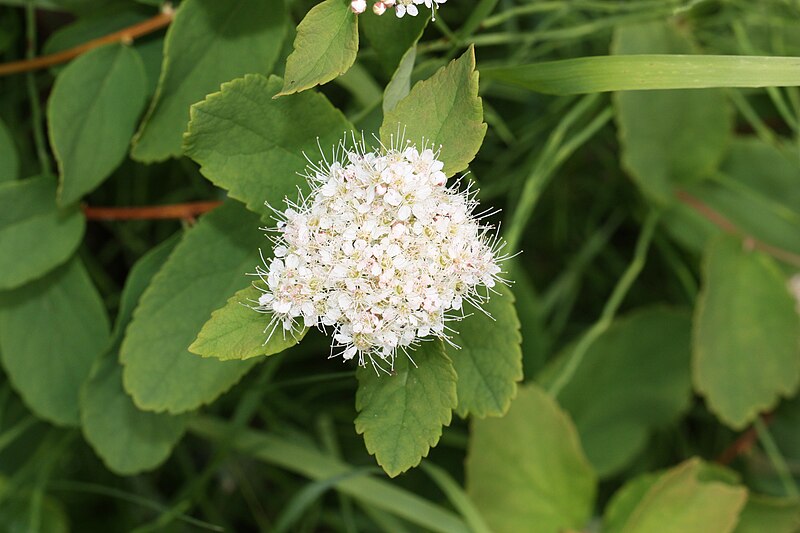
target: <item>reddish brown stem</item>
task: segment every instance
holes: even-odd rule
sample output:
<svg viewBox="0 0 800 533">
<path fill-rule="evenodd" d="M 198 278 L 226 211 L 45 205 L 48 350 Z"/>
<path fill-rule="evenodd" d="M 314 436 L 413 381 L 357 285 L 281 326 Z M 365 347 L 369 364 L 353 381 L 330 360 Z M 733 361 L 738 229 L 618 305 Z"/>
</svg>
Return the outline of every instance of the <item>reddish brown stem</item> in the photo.
<svg viewBox="0 0 800 533">
<path fill-rule="evenodd" d="M 733 462 L 739 456 L 749 452 L 757 442 L 758 435 L 755 427 L 751 427 L 743 433 L 717 457 L 716 462 L 723 465 L 727 465 Z M 768 413 L 761 416 L 765 425 L 770 424 L 773 418 L 773 413 Z"/>
<path fill-rule="evenodd" d="M 36 70 L 66 62 L 91 49 L 107 44 L 117 42 L 129 43 L 137 38 L 156 31 L 170 24 L 174 16 L 173 9 L 166 7 L 161 13 L 147 20 L 102 37 L 95 39 L 60 52 L 31 59 L 0 64 L 0 76 Z"/>
<path fill-rule="evenodd" d="M 699 214 L 714 224 L 727 233 L 739 236 L 743 238 L 748 246 L 766 253 L 788 264 L 798 267 L 800 267 L 800 255 L 796 254 L 761 241 L 752 236 L 747 234 L 741 230 L 727 218 L 697 198 L 684 191 L 679 190 L 676 194 L 679 200 L 696 211 Z"/>
<path fill-rule="evenodd" d="M 130 207 L 100 207 L 82 206 L 83 214 L 90 220 L 140 220 L 173 219 L 192 220 L 197 216 L 212 210 L 221 205 L 221 201 L 206 201 L 189 203 L 154 206 Z"/>
</svg>

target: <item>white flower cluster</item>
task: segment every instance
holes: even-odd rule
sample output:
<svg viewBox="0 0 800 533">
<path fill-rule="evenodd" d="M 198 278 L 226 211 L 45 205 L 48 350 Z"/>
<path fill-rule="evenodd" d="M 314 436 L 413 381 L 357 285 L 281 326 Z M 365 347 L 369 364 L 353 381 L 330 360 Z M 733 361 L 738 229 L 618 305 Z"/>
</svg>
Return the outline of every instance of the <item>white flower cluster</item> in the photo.
<svg viewBox="0 0 800 533">
<path fill-rule="evenodd" d="M 377 15 L 382 15 L 389 9 L 395 7 L 395 13 L 398 18 L 402 18 L 407 14 L 411 16 L 417 16 L 419 12 L 418 5 L 424 4 L 426 8 L 431 9 L 435 20 L 435 12 L 439 7 L 440 4 L 446 3 L 447 0 L 378 0 L 373 5 L 373 12 Z M 366 9 L 367 5 L 366 0 L 352 0 L 350 7 L 353 12 L 357 14 L 363 13 Z"/>
<path fill-rule="evenodd" d="M 408 348 L 429 335 L 447 339 L 445 321 L 463 318 L 462 301 L 467 301 L 479 308 L 496 282 L 501 271 L 497 253 L 503 246 L 492 226 L 481 224 L 481 219 L 493 213 L 472 214 L 477 205 L 473 189 L 458 191 L 459 182 L 447 187 L 443 164 L 432 150 L 412 147 L 368 151 L 359 143 L 350 151 L 341 144 L 339 162 L 314 164 L 306 174 L 312 189 L 310 194 L 278 214 L 273 259 L 255 271 L 265 285 L 255 310 L 272 313 L 271 336 L 279 326 L 291 333 L 300 321 L 305 327 L 333 328 L 332 357 L 341 354 L 346 361 L 358 355 L 359 364 L 366 365 L 365 355 L 377 370 L 385 362 L 392 366 L 396 350 Z M 487 288 L 482 295 L 476 291 L 480 286 Z"/>
</svg>

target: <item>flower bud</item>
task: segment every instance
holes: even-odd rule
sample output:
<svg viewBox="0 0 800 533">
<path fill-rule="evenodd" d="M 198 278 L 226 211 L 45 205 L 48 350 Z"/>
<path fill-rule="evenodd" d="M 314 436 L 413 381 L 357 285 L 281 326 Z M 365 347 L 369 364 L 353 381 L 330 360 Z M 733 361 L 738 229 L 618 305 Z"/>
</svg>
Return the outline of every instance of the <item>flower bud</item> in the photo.
<svg viewBox="0 0 800 533">
<path fill-rule="evenodd" d="M 366 0 L 353 0 L 350 5 L 351 11 L 356 14 L 360 14 L 364 12 L 367 6 L 366 4 Z"/>
<path fill-rule="evenodd" d="M 384 14 L 387 9 L 387 4 L 381 1 L 377 1 L 373 6 L 373 12 L 377 15 L 379 16 Z"/>
</svg>

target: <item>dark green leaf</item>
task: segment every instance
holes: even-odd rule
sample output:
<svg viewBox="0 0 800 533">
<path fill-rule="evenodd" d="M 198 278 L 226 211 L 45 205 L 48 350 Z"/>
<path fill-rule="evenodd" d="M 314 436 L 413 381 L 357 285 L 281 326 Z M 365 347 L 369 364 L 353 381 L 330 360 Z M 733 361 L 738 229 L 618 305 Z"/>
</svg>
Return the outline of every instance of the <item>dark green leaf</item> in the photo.
<svg viewBox="0 0 800 533">
<path fill-rule="evenodd" d="M 673 186 L 695 182 L 712 173 L 721 161 L 730 138 L 732 117 L 723 91 L 711 90 L 636 91 L 615 93 L 614 97 L 622 154 L 623 164 L 646 196 L 653 200 L 669 203 L 673 200 Z M 660 21 L 620 27 L 615 35 L 614 53 L 619 55 L 651 53 L 692 53 L 692 40 L 671 26 Z"/>
<path fill-rule="evenodd" d="M 514 297 L 509 289 L 501 285 L 482 308 L 491 316 L 475 309 L 466 309 L 472 314 L 453 327 L 459 332 L 452 335 L 452 341 L 458 348 L 446 344 L 446 352 L 452 361 L 458 377 L 457 388 L 458 402 L 456 413 L 464 418 L 469 414 L 480 417 L 491 416 L 502 416 L 508 409 L 517 391 L 517 382 L 523 380 L 520 326 L 514 306 Z"/>
<path fill-rule="evenodd" d="M 182 2 L 168 31 L 165 43 L 164 64 L 156 93 L 146 117 L 134 139 L 131 157 L 144 162 L 157 161 L 180 155 L 182 138 L 189 118 L 189 109 L 192 104 L 201 100 L 208 94 L 219 89 L 221 83 L 251 72 L 268 73 L 272 70 L 286 33 L 286 18 L 283 3 L 279 0 L 187 0 Z"/>
<path fill-rule="evenodd" d="M 273 99 L 281 85 L 281 80 L 273 76 L 269 80 L 259 75 L 248 76 L 223 85 L 221 92 L 210 95 L 205 101 L 192 106 L 192 118 L 185 140 L 185 153 L 201 165 L 201 172 L 215 184 L 228 190 L 231 197 L 241 200 L 253 211 L 264 214 L 268 212 L 265 202 L 279 207 L 286 196 L 297 197 L 297 187 L 306 188 L 305 179 L 297 175 L 309 165 L 303 153 L 313 158 L 322 148 L 327 154 L 352 127 L 340 112 L 332 106 L 324 96 L 311 92 L 287 98 Z"/>
<path fill-rule="evenodd" d="M 95 360 L 108 346 L 110 336 L 108 319 L 102 302 L 82 264 L 77 258 L 43 278 L 13 291 L 3 293 L 0 299 L 0 353 L 6 371 L 12 383 L 30 408 L 40 417 L 58 425 L 77 425 L 79 421 L 79 391 Z"/>
<path fill-rule="evenodd" d="M 48 177 L 40 177 L 0 184 L 0 290 L 11 289 L 41 276 L 67 260 L 77 248 L 83 236 L 85 220 L 76 206 L 60 210 L 55 203 L 56 191 L 55 179 Z"/>
<path fill-rule="evenodd" d="M 436 340 L 422 343 L 416 350 L 409 352 L 415 364 L 401 352 L 395 359 L 393 375 L 380 374 L 370 365 L 359 368 L 357 374 L 359 386 L 356 398 L 356 408 L 359 413 L 355 421 L 356 432 L 363 435 L 367 450 L 373 455 L 389 476 L 394 477 L 417 465 L 438 442 L 443 426 L 449 425 L 457 401 L 456 390 L 457 377 L 451 362 L 445 353 L 442 341 Z"/>
<path fill-rule="evenodd" d="M 187 411 L 211 402 L 233 385 L 253 366 L 252 362 L 223 362 L 198 357 L 186 350 L 213 311 L 222 306 L 233 293 L 249 283 L 244 272 L 251 271 L 258 260 L 258 246 L 263 244 L 263 236 L 259 229 L 259 220 L 236 202 L 231 201 L 206 215 L 183 238 L 142 296 L 121 348 L 120 359 L 124 366 L 124 386 L 139 409 L 177 413 Z"/>
<path fill-rule="evenodd" d="M 124 159 L 140 113 L 145 103 L 146 77 L 142 62 L 136 51 L 126 45 L 112 44 L 85 53 L 72 62 L 57 76 L 48 104 L 48 127 L 51 143 L 60 170 L 59 203 L 69 205 L 97 187 Z"/>
<path fill-rule="evenodd" d="M 405 54 L 417 43 L 430 19 L 430 12 L 424 9 L 418 16 L 399 19 L 392 13 L 387 13 L 383 16 L 374 16 L 371 12 L 359 17 L 359 24 L 362 32 L 371 45 L 385 73 L 389 75 L 395 72 Z"/>
<path fill-rule="evenodd" d="M 0 119 L 0 183 L 16 180 L 19 176 L 19 159 L 16 146 L 10 132 L 9 132 L 4 123 Z"/>
</svg>

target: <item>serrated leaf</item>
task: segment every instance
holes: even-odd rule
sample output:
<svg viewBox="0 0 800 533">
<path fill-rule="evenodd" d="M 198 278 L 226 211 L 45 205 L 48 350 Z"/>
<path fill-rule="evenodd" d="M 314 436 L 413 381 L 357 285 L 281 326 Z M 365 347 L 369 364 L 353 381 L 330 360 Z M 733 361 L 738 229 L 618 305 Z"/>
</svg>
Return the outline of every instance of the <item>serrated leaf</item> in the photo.
<svg viewBox="0 0 800 533">
<path fill-rule="evenodd" d="M 445 353 L 442 341 L 422 342 L 418 348 L 410 353 L 416 366 L 400 353 L 395 360 L 393 375 L 378 374 L 370 365 L 358 369 L 357 374 L 359 385 L 356 397 L 356 408 L 359 413 L 355 421 L 356 432 L 363 435 L 366 447 L 391 478 L 417 465 L 437 443 L 441 435 L 443 426 L 449 425 L 452 417 L 452 409 L 457 405 L 456 386 L 457 377 L 451 362 Z"/>
<path fill-rule="evenodd" d="M 691 318 L 688 313 L 662 308 L 650 308 L 616 320 L 589 348 L 574 375 L 559 394 L 559 402 L 574 420 L 587 456 L 601 477 L 607 477 L 620 471 L 643 450 L 652 431 L 669 425 L 690 406 L 692 396 L 690 367 L 691 349 Z M 545 370 L 544 384 L 560 371 L 572 351 L 570 347 Z"/>
<path fill-rule="evenodd" d="M 254 72 L 267 74 L 272 71 L 286 33 L 286 14 L 282 0 L 185 0 L 178 8 L 166 36 L 164 59 L 159 84 L 149 110 L 134 139 L 131 155 L 134 159 L 145 162 L 157 161 L 180 155 L 183 132 L 189 119 L 189 109 L 192 104 L 201 100 L 208 94 L 218 90 L 221 83 Z"/>
<path fill-rule="evenodd" d="M 287 59 L 283 87 L 276 97 L 299 92 L 334 79 L 348 70 L 355 61 L 359 45 L 357 19 L 346 0 L 325 0 L 312 8 L 298 25 L 292 52 Z"/>
<path fill-rule="evenodd" d="M 517 382 L 523 379 L 520 325 L 514 306 L 514 296 L 508 288 L 500 285 L 483 308 L 490 316 L 478 310 L 466 309 L 471 315 L 457 323 L 454 327 L 459 333 L 452 335 L 452 342 L 460 348 L 446 344 L 446 352 L 452 361 L 458 377 L 457 388 L 458 402 L 456 413 L 463 418 L 470 414 L 480 417 L 491 416 L 502 416 L 508 409 L 517 390 Z"/>
<path fill-rule="evenodd" d="M 242 360 L 260 356 L 274 355 L 297 344 L 307 332 L 307 327 L 299 331 L 285 332 L 280 321 L 272 324 L 272 313 L 260 313 L 249 307 L 257 302 L 261 292 L 254 287 L 250 286 L 238 292 L 227 301 L 226 305 L 214 311 L 189 349 L 193 353 L 206 357 L 212 357 L 222 360 Z"/>
<path fill-rule="evenodd" d="M 745 250 L 742 242 L 734 237 L 722 236 L 710 244 L 704 257 L 703 287 L 695 310 L 693 344 L 693 381 L 698 392 L 705 396 L 709 407 L 724 423 L 735 429 L 742 429 L 761 412 L 773 408 L 781 396 L 793 396 L 800 384 L 800 319 L 782 273 L 770 258 L 760 252 Z"/>
<path fill-rule="evenodd" d="M 732 533 L 747 499 L 747 489 L 718 480 L 718 476 L 706 476 L 707 467 L 697 459 L 691 459 L 662 474 L 652 474 L 636 479 L 621 489 L 609 506 L 609 511 L 606 516 L 604 531 L 611 533 L 705 533 L 711 531 L 722 533 Z"/>
<path fill-rule="evenodd" d="M 202 358 L 190 353 L 187 349 L 213 311 L 223 305 L 231 294 L 249 282 L 245 275 L 258 261 L 258 247 L 263 244 L 263 236 L 259 229 L 259 219 L 233 200 L 201 218 L 197 225 L 188 231 L 142 296 L 121 348 L 120 359 L 125 368 L 123 378 L 125 388 L 140 409 L 176 413 L 188 411 L 211 402 L 237 382 L 253 365 L 252 361 L 235 361 L 225 362 Z"/>
<path fill-rule="evenodd" d="M 0 299 L 0 356 L 13 385 L 26 403 L 38 416 L 55 424 L 68 426 L 77 425 L 79 421 L 79 389 L 89 373 L 94 360 L 109 346 L 109 325 L 105 307 L 79 259 L 73 259 L 65 265 L 41 279 L 9 292 L 3 293 Z"/>
<path fill-rule="evenodd" d="M 59 203 L 64 206 L 73 203 L 102 183 L 124 159 L 140 113 L 145 103 L 146 76 L 143 64 L 137 52 L 129 46 L 112 44 L 94 49 L 78 57 L 58 74 L 48 101 L 48 132 L 59 170 Z"/>
<path fill-rule="evenodd" d="M 143 412 L 137 409 L 130 396 L 125 393 L 122 383 L 122 367 L 118 361 L 118 352 L 125 328 L 140 297 L 152 279 L 167 259 L 177 242 L 176 238 L 170 238 L 146 254 L 132 268 L 125 285 L 120 302 L 120 308 L 114 328 L 110 352 L 94 366 L 89 378 L 83 385 L 80 398 L 81 426 L 84 437 L 110 470 L 121 475 L 130 475 L 155 468 L 166 459 L 183 434 L 186 420 L 184 415 L 175 416 L 162 413 Z"/>
<path fill-rule="evenodd" d="M 406 17 L 399 19 L 395 16 L 372 16 L 368 14 L 364 16 L 358 17 L 361 30 L 369 42 L 378 58 L 380 64 L 386 74 L 392 74 L 398 67 L 405 54 L 417 43 L 430 19 L 430 11 L 424 9 L 417 17 Z"/>
<path fill-rule="evenodd" d="M 215 184 L 228 190 L 231 196 L 246 203 L 249 209 L 262 214 L 268 213 L 265 201 L 274 206 L 282 205 L 285 196 L 296 197 L 298 186 L 306 190 L 305 179 L 297 175 L 309 165 L 303 153 L 312 158 L 322 149 L 327 153 L 340 142 L 345 132 L 353 128 L 342 114 L 321 94 L 311 92 L 287 98 L 273 99 L 282 84 L 280 78 L 272 76 L 268 79 L 259 75 L 249 75 L 225 84 L 220 92 L 210 95 L 202 102 L 192 106 L 190 123 L 184 146 L 186 154 L 200 164 L 202 174 Z"/>
<path fill-rule="evenodd" d="M 527 385 L 520 388 L 517 397 L 504 417 L 474 420 L 468 448 L 465 474 L 468 493 L 492 530 L 497 533 L 516 532 L 530 529 L 534 523 L 537 533 L 559 533 L 567 528 L 582 529 L 591 516 L 596 488 L 596 476 L 582 451 L 576 430 L 566 413 L 560 409 L 553 399 L 537 386 Z"/>
<path fill-rule="evenodd" d="M 0 183 L 17 180 L 19 173 L 19 159 L 16 146 L 12 137 L 5 124 L 0 119 Z"/>
<path fill-rule="evenodd" d="M 732 117 L 724 91 L 716 89 L 694 90 L 628 91 L 614 93 L 613 97 L 619 131 L 623 165 L 646 196 L 652 200 L 668 203 L 673 201 L 673 190 L 675 186 L 699 181 L 715 170 L 724 155 L 732 130 Z M 645 53 L 690 54 L 694 51 L 690 37 L 668 23 L 659 21 L 621 26 L 616 31 L 612 48 L 613 54 L 641 54 Z"/>
<path fill-rule="evenodd" d="M 466 168 L 481 146 L 487 127 L 483 120 L 482 102 L 478 94 L 478 74 L 475 68 L 474 47 L 470 47 L 463 55 L 436 72 L 433 76 L 414 85 L 409 94 L 390 112 L 386 114 L 380 130 L 381 141 L 387 146 L 396 145 L 398 134 L 420 147 L 426 142 L 441 150 L 439 158 L 444 164 L 444 173 L 450 176 Z"/>
<path fill-rule="evenodd" d="M 85 220 L 76 206 L 60 210 L 55 203 L 56 191 L 55 179 L 48 177 L 39 177 L 0 184 L 0 290 L 10 289 L 40 277 L 68 259 L 79 245 L 84 232 Z"/>
</svg>

